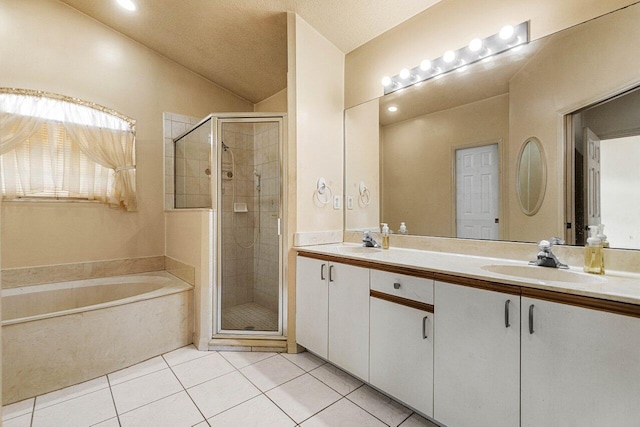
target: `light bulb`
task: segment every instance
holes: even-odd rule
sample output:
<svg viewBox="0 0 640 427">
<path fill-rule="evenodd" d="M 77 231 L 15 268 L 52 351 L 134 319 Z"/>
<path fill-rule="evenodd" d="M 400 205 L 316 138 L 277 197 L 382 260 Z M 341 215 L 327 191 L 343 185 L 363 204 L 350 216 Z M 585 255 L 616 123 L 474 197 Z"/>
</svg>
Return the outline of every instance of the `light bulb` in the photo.
<svg viewBox="0 0 640 427">
<path fill-rule="evenodd" d="M 479 51 L 482 47 L 483 44 L 481 39 L 477 38 L 473 38 L 475 39 L 471 40 L 468 46 L 468 47 L 470 51 L 475 52 Z"/>
<path fill-rule="evenodd" d="M 499 33 L 499 37 L 503 40 L 510 40 L 513 35 L 515 31 L 514 27 L 509 25 L 507 25 L 502 28 Z"/>
<path fill-rule="evenodd" d="M 421 70 L 426 71 L 430 70 L 432 67 L 431 61 L 429 60 L 423 60 L 420 64 L 420 66 Z"/>
<path fill-rule="evenodd" d="M 384 76 L 381 80 L 382 85 L 385 87 L 387 87 L 391 85 L 392 83 L 392 79 L 388 76 Z"/>
<path fill-rule="evenodd" d="M 131 11 L 135 11 L 136 10 L 136 6 L 133 2 L 132 0 L 117 0 L 117 3 L 122 7 L 127 10 Z"/>
<path fill-rule="evenodd" d="M 454 51 L 450 50 L 449 50 L 445 52 L 443 56 L 443 60 L 447 63 L 451 63 L 452 62 L 456 59 L 456 55 Z"/>
<path fill-rule="evenodd" d="M 402 69 L 399 74 L 401 78 L 407 80 L 411 75 L 410 71 L 406 68 Z"/>
<path fill-rule="evenodd" d="M 399 109 L 395 106 L 389 106 L 388 109 L 388 111 L 393 112 L 395 112 Z"/>
</svg>

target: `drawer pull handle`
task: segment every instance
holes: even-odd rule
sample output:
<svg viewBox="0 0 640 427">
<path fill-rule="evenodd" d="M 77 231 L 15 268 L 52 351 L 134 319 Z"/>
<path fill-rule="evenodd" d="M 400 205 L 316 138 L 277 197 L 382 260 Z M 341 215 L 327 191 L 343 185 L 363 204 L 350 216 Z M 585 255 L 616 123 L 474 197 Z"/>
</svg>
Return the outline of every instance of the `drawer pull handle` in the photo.
<svg viewBox="0 0 640 427">
<path fill-rule="evenodd" d="M 326 264 L 323 263 L 321 266 L 321 280 L 325 280 L 326 279 L 325 274 Z"/>
<path fill-rule="evenodd" d="M 509 308 L 510 300 L 506 300 L 505 305 L 505 327 L 508 328 L 510 327 L 509 318 Z"/>
<path fill-rule="evenodd" d="M 533 320 L 533 312 L 534 306 L 532 303 L 529 308 L 529 333 L 532 334 L 534 333 Z"/>
<path fill-rule="evenodd" d="M 396 281 L 393 285 L 394 289 L 400 289 L 401 285 L 401 283 L 397 282 Z"/>
<path fill-rule="evenodd" d="M 333 282 L 334 281 L 333 276 L 334 267 L 332 264 L 329 268 L 329 282 Z"/>
<path fill-rule="evenodd" d="M 426 322 L 428 318 L 428 316 L 426 316 L 423 318 L 422 325 L 422 329 L 423 339 L 427 339 L 428 338 L 426 330 Z"/>
</svg>

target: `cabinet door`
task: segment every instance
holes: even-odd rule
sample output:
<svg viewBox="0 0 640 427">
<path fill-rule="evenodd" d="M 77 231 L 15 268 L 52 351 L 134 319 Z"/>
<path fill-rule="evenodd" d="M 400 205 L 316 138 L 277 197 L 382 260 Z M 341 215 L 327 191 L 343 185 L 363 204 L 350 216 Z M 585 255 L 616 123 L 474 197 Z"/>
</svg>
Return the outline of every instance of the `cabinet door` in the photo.
<svg viewBox="0 0 640 427">
<path fill-rule="evenodd" d="M 327 284 L 329 268 L 329 262 L 298 256 L 296 266 L 296 341 L 310 351 L 324 358 L 328 357 L 328 289 Z"/>
<path fill-rule="evenodd" d="M 370 368 L 370 383 L 426 415 L 433 417 L 433 314 L 417 309 L 371 297 L 370 302 L 371 317 Z"/>
<path fill-rule="evenodd" d="M 340 264 L 331 264 L 329 276 L 329 360 L 333 363 L 367 382 L 369 378 L 369 269 Z"/>
<path fill-rule="evenodd" d="M 522 297 L 522 427 L 550 426 L 577 427 L 601 426 L 636 427 L 640 424 L 640 319 L 557 303 Z M 529 310 L 532 305 L 533 334 L 529 332 Z"/>
<path fill-rule="evenodd" d="M 444 283 L 436 281 L 434 294 L 435 306 L 434 418 L 445 425 L 469 427 L 513 427 L 519 425 L 520 363 L 520 296 Z M 506 327 L 505 307 L 508 307 L 508 327 Z"/>
</svg>

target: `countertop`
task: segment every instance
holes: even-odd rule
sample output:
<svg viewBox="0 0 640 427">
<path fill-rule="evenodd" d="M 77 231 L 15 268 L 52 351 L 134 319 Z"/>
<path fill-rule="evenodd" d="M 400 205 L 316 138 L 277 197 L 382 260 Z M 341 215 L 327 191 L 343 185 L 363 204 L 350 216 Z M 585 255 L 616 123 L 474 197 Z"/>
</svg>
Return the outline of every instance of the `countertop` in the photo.
<svg viewBox="0 0 640 427">
<path fill-rule="evenodd" d="M 615 271 L 608 271 L 602 276 L 584 273 L 581 268 L 572 267 L 568 270 L 573 279 L 580 280 L 583 276 L 586 283 L 548 280 L 543 280 L 498 273 L 487 270 L 486 266 L 517 266 L 534 269 L 550 269 L 546 267 L 528 266 L 528 260 L 512 260 L 500 258 L 484 257 L 410 249 L 394 248 L 367 253 L 354 253 L 350 251 L 361 246 L 356 244 L 343 243 L 308 246 L 295 248 L 297 252 L 325 255 L 368 262 L 374 269 L 376 265 L 387 265 L 415 269 L 465 278 L 477 279 L 489 282 L 589 297 L 618 302 L 640 305 L 640 274 Z M 562 272 L 556 273 L 561 276 Z"/>
</svg>

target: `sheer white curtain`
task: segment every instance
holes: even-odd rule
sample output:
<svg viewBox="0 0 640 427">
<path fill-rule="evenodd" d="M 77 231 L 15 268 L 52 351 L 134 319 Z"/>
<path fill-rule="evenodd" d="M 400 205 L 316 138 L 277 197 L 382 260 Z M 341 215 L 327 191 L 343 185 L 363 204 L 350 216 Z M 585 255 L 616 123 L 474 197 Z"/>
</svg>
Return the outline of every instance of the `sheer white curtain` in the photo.
<svg viewBox="0 0 640 427">
<path fill-rule="evenodd" d="M 0 89 L 0 160 L 2 164 L 2 190 L 4 198 L 39 196 L 62 197 L 77 197 L 100 201 L 109 205 L 131 211 L 137 208 L 135 188 L 135 129 L 133 121 L 103 108 L 74 99 L 28 91 L 17 93 L 9 89 Z"/>
</svg>

